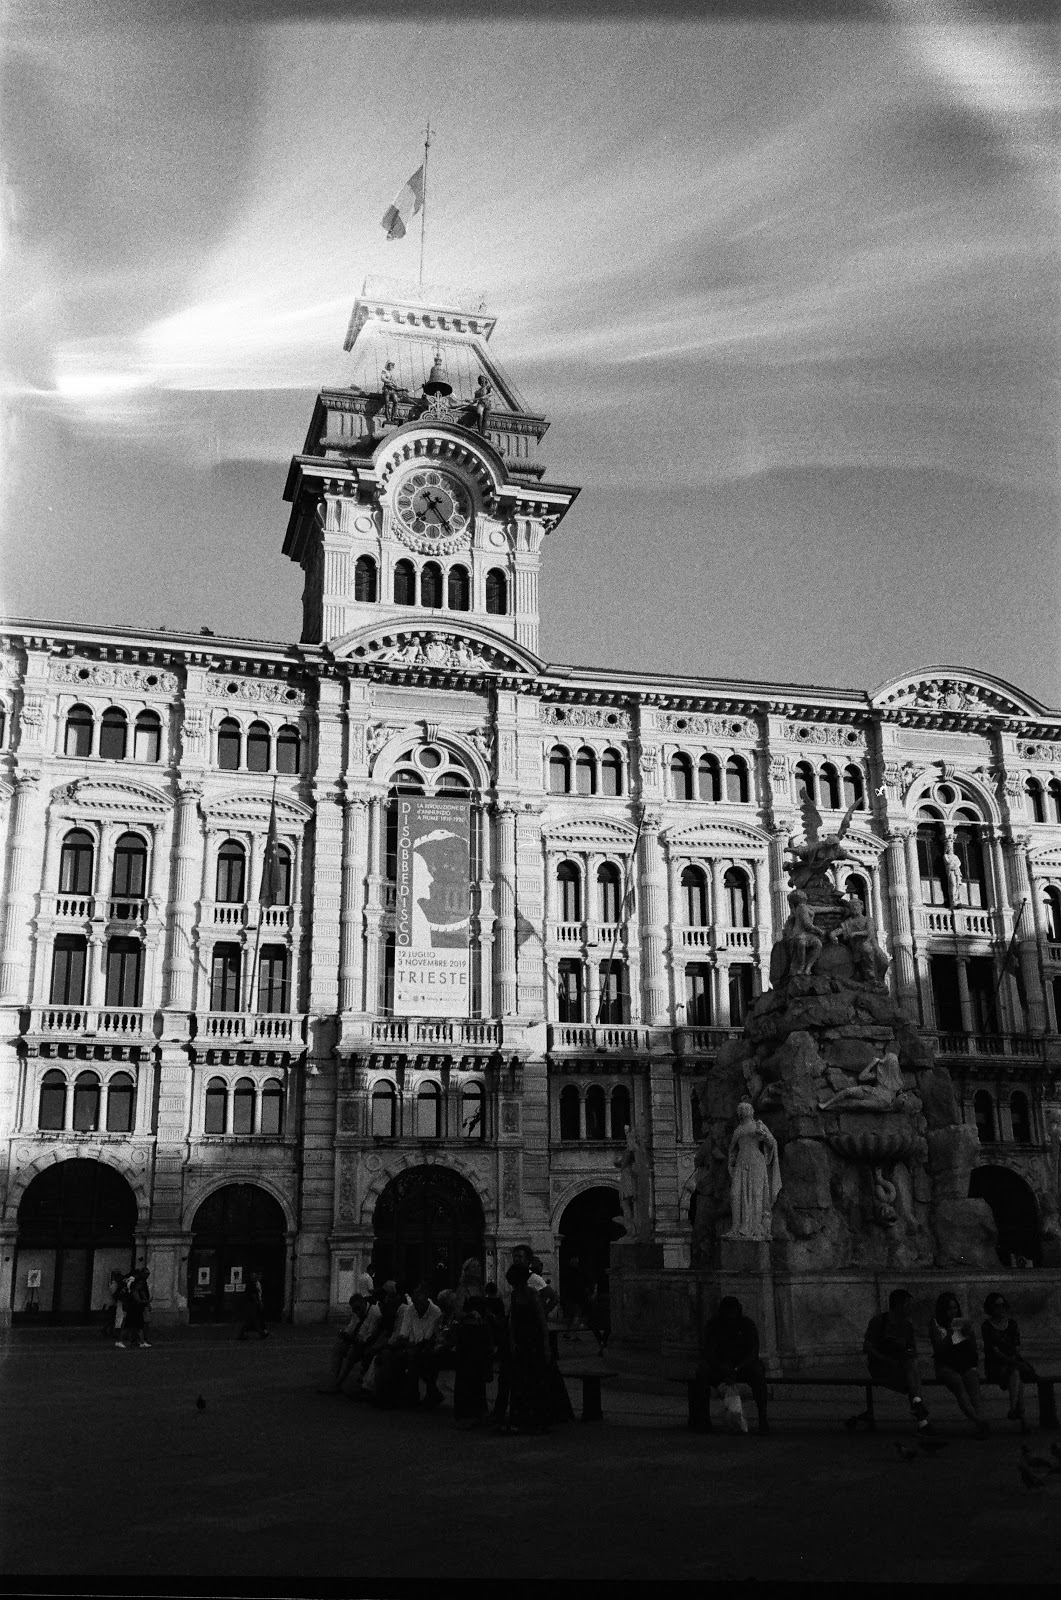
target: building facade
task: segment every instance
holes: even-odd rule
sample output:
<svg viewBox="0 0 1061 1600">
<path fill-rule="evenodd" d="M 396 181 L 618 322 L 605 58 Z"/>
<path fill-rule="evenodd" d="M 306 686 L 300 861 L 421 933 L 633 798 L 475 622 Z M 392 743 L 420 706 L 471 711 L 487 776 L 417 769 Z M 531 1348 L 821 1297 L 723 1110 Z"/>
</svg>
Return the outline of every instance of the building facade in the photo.
<svg viewBox="0 0 1061 1600">
<path fill-rule="evenodd" d="M 654 1235 L 670 1265 L 687 1265 L 699 1114 L 694 1089 L 767 980 L 771 947 L 787 914 L 784 850 L 813 803 L 830 832 L 853 807 L 837 883 L 861 897 L 891 957 L 890 980 L 901 1003 L 934 1034 L 982 1145 L 973 1190 L 992 1203 L 1004 1261 L 1059 1265 L 1054 1120 L 1061 1097 L 1061 717 L 1004 682 L 949 666 L 916 671 L 873 692 L 572 669 L 538 657 L 539 566 L 578 490 L 549 478 L 540 454 L 548 421 L 529 407 L 490 352 L 491 316 L 367 283 L 349 327 L 350 385 L 322 391 L 284 491 L 291 508 L 284 550 L 305 573 L 302 641 L 284 645 L 198 635 L 11 621 L 0 639 L 2 906 L 0 969 L 4 1315 L 81 1317 L 104 1304 L 110 1268 L 147 1260 L 159 1317 L 218 1318 L 237 1309 L 245 1273 L 261 1268 L 272 1312 L 309 1322 L 339 1309 L 366 1263 L 441 1286 L 472 1253 L 496 1276 L 511 1245 L 528 1239 L 558 1273 L 574 1251 L 603 1273 L 619 1207 L 616 1161 L 631 1122 L 651 1154 Z M 469 817 L 467 1001 L 459 1017 L 395 1003 L 398 802 L 403 795 L 459 801 Z"/>
</svg>

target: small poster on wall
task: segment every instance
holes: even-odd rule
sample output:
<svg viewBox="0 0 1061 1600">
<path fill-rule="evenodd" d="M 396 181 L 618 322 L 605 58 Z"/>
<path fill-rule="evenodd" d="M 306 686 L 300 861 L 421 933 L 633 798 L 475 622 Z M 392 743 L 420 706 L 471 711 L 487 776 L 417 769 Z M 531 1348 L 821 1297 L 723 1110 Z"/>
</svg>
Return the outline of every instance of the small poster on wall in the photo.
<svg viewBox="0 0 1061 1600">
<path fill-rule="evenodd" d="M 208 1287 L 211 1279 L 211 1270 L 209 1266 L 198 1266 L 197 1281 L 199 1287 Z"/>
<path fill-rule="evenodd" d="M 229 1282 L 234 1288 L 243 1284 L 243 1266 L 231 1266 L 229 1276 Z"/>
<path fill-rule="evenodd" d="M 40 1268 L 27 1270 L 27 1289 L 38 1289 L 41 1287 L 42 1273 Z"/>
</svg>

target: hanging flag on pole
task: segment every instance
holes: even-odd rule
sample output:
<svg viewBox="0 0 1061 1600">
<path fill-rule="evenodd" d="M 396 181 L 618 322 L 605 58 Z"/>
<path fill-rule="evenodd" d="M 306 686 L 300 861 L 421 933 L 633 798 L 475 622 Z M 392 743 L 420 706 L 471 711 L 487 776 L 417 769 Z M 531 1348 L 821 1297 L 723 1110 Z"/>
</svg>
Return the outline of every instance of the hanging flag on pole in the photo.
<svg viewBox="0 0 1061 1600">
<path fill-rule="evenodd" d="M 276 784 L 274 779 L 263 864 L 259 901 L 262 907 L 272 907 L 280 903 L 283 897 L 282 874 L 276 810 Z"/>
<path fill-rule="evenodd" d="M 407 231 L 407 225 L 416 214 L 420 212 L 424 203 L 426 175 L 424 162 L 412 175 L 391 206 L 387 208 L 382 219 L 382 226 L 389 240 L 404 238 Z"/>
<path fill-rule="evenodd" d="M 1027 904 L 1027 898 L 1025 898 L 1016 919 L 1011 939 L 1004 957 L 996 986 L 996 999 L 1003 980 L 1007 974 L 1013 976 L 1022 1009 L 1027 1012 L 1027 993 L 1019 953 L 1019 937 L 1020 927 Z"/>
</svg>

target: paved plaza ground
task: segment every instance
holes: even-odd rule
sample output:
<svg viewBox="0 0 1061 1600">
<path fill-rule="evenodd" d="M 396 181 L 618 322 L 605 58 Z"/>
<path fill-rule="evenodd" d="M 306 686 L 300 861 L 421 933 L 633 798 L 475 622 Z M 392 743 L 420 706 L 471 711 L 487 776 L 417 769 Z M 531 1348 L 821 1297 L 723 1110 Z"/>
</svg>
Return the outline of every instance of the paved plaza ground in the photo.
<svg viewBox="0 0 1061 1600">
<path fill-rule="evenodd" d="M 49 1575 L 99 1588 L 109 1576 L 151 1591 L 172 1579 L 217 1580 L 218 1593 L 333 1590 L 386 1593 L 386 1582 L 413 1578 L 707 1580 L 1048 1583 L 1061 1573 L 1061 1474 L 1035 1495 L 1021 1489 L 1016 1466 L 1020 1439 L 1002 1422 L 983 1443 L 939 1400 L 940 1432 L 950 1443 L 935 1459 L 902 1460 L 895 1444 L 911 1438 L 902 1403 L 883 1404 L 881 1431 L 873 1437 L 843 1431 L 844 1399 L 777 1400 L 772 1438 L 691 1435 L 685 1428 L 683 1393 L 635 1375 L 605 1387 L 603 1425 L 570 1424 L 535 1439 L 456 1431 L 451 1413 L 381 1413 L 339 1397 L 317 1395 L 332 1338 L 327 1330 L 280 1327 L 266 1343 L 236 1344 L 227 1329 L 159 1331 L 150 1350 L 121 1351 L 90 1330 L 14 1332 L 3 1344 L 2 1570 L 36 1584 Z M 1035 1431 L 1033 1446 L 1061 1437 Z"/>
</svg>

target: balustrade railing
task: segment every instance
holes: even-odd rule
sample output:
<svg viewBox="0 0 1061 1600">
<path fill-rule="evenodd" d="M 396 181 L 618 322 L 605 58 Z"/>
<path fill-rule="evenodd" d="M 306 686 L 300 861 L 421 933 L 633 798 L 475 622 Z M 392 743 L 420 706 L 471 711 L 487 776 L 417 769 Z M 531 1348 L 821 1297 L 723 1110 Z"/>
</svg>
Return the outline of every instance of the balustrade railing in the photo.
<svg viewBox="0 0 1061 1600">
<path fill-rule="evenodd" d="M 108 900 L 108 919 L 115 921 L 146 921 L 149 913 L 150 905 L 148 900 L 141 898 L 125 898 L 115 897 Z"/>
<path fill-rule="evenodd" d="M 127 1038 L 153 1036 L 155 1012 L 141 1008 L 50 1005 L 33 1009 L 31 1013 L 31 1032 L 81 1036 L 102 1035 Z"/>
<path fill-rule="evenodd" d="M 706 1026 L 688 1026 L 674 1030 L 675 1051 L 680 1054 L 694 1054 L 715 1053 L 731 1040 L 740 1038 L 744 1035 L 742 1028 Z"/>
<path fill-rule="evenodd" d="M 922 908 L 919 914 L 922 927 L 927 931 L 967 936 L 991 938 L 994 934 L 993 913 L 989 910 L 959 907 L 955 908 Z"/>
<path fill-rule="evenodd" d="M 302 1038 L 302 1014 L 211 1012 L 197 1014 L 196 1021 L 198 1038 L 208 1040 L 290 1044 Z"/>
<path fill-rule="evenodd" d="M 1021 1057 L 1042 1058 L 1045 1052 L 1044 1040 L 1021 1035 L 981 1035 L 961 1033 L 939 1033 L 937 1037 L 937 1048 L 940 1055 L 975 1057 Z"/>
<path fill-rule="evenodd" d="M 375 1019 L 370 1026 L 370 1041 L 376 1044 L 468 1045 L 473 1046 L 500 1045 L 503 1035 L 501 1022 L 476 1019 L 425 1019 L 427 1018 Z"/>
<path fill-rule="evenodd" d="M 42 896 L 42 909 L 47 907 L 56 918 L 82 920 L 91 918 L 94 914 L 94 898 L 90 895 L 58 894 L 54 898 Z"/>
<path fill-rule="evenodd" d="M 549 1025 L 549 1050 L 597 1050 L 627 1052 L 641 1052 L 649 1047 L 650 1029 L 634 1025 L 600 1025 L 576 1023 L 555 1023 Z"/>
</svg>

